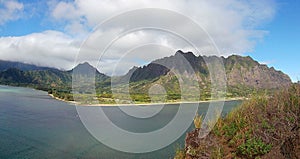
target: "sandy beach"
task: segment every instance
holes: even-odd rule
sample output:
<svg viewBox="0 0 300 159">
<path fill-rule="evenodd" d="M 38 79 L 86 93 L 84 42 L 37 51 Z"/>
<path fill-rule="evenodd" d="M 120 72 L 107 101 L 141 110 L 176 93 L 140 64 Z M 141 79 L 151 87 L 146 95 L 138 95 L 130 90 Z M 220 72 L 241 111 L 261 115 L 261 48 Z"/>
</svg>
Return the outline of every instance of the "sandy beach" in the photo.
<svg viewBox="0 0 300 159">
<path fill-rule="evenodd" d="M 141 106 L 158 105 L 172 105 L 185 104 L 202 103 L 214 102 L 227 101 L 245 100 L 247 100 L 247 98 L 243 97 L 228 98 L 224 99 L 209 100 L 203 101 L 190 101 L 174 102 L 156 103 L 139 103 L 121 104 L 100 104 L 102 103 L 96 104 L 84 104 L 74 101 L 69 101 L 53 96 L 53 94 L 50 94 L 48 95 L 54 99 L 65 102 L 72 104 L 70 105 L 81 106 L 99 106 L 103 107 L 120 106 Z"/>
</svg>

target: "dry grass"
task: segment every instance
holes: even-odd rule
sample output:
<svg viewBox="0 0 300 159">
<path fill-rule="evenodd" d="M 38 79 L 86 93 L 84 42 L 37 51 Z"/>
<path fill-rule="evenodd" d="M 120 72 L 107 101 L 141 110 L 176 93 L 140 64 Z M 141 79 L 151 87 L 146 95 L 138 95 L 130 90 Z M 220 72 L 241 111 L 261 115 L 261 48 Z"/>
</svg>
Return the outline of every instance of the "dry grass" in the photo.
<svg viewBox="0 0 300 159">
<path fill-rule="evenodd" d="M 201 140 L 196 137 L 192 137 L 190 134 L 197 132 L 197 129 L 189 134 L 186 140 L 198 143 L 192 146 L 186 145 L 186 152 L 188 147 L 190 152 L 192 148 L 193 153 L 185 155 L 183 158 L 259 158 L 272 158 L 275 154 L 277 158 L 300 158 L 299 153 L 299 140 L 300 132 L 299 128 L 300 114 L 300 86 L 295 84 L 288 89 L 275 93 L 271 96 L 260 94 L 252 97 L 250 100 L 246 101 L 238 108 L 229 113 L 226 118 L 218 121 L 213 130 L 206 138 Z M 202 120 L 202 116 L 197 116 L 194 121 L 196 129 L 201 126 Z"/>
<path fill-rule="evenodd" d="M 202 123 L 203 119 L 203 117 L 204 116 L 200 115 L 197 114 L 194 119 L 194 124 L 195 128 L 201 128 Z"/>
</svg>

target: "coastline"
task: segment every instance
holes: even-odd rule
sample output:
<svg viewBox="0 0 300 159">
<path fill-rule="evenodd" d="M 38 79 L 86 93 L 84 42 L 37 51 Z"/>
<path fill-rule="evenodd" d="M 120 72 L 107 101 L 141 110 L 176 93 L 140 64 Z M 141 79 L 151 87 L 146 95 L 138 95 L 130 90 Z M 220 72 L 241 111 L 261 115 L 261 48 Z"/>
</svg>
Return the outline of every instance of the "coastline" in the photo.
<svg viewBox="0 0 300 159">
<path fill-rule="evenodd" d="M 75 105 L 79 103 L 74 101 L 69 101 L 56 97 L 52 94 L 50 94 L 48 93 L 49 96 L 54 99 L 60 101 L 64 102 Z"/>
<path fill-rule="evenodd" d="M 120 106 L 141 106 L 158 105 L 171 105 L 186 104 L 201 103 L 205 103 L 223 101 L 225 102 L 230 101 L 246 100 L 249 98 L 243 97 L 237 97 L 231 98 L 219 99 L 200 101 L 190 101 L 174 102 L 156 103 L 140 103 L 122 104 L 84 104 L 74 101 L 69 101 L 56 97 L 52 94 L 49 94 L 48 92 L 30 87 L 22 87 L 21 88 L 24 88 L 33 89 L 33 90 L 46 92 L 51 98 L 56 100 L 68 103 L 71 105 L 78 106 L 94 106 L 94 107 L 98 106 L 103 107 Z M 0 86 L 13 87 L 19 88 L 19 86 L 3 85 Z"/>
<path fill-rule="evenodd" d="M 247 100 L 247 98 L 243 97 L 228 98 L 222 99 L 218 99 L 202 101 L 192 101 L 174 102 L 156 103 L 140 103 L 122 104 L 84 104 L 74 101 L 69 101 L 53 96 L 53 94 L 47 94 L 51 97 L 56 100 L 57 100 L 68 103 L 72 105 L 79 106 L 86 106 L 97 107 L 95 106 L 103 107 L 120 106 L 141 106 L 158 105 L 170 105 L 187 104 L 204 103 L 215 102 L 225 101 L 224 102 L 230 101 Z"/>
</svg>

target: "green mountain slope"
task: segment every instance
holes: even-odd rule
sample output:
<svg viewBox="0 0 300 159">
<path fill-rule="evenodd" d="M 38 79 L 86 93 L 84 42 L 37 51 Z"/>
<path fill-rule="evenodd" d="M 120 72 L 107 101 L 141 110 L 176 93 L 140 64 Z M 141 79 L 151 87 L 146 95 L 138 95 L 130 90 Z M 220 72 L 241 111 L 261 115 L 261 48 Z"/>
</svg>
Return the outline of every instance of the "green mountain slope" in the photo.
<svg viewBox="0 0 300 159">
<path fill-rule="evenodd" d="M 227 80 L 227 97 L 247 96 L 253 92 L 278 89 L 286 87 L 292 83 L 288 76 L 280 71 L 277 71 L 273 68 L 269 68 L 265 65 L 260 64 L 249 56 L 245 57 L 233 55 L 226 58 L 213 56 L 196 56 L 190 52 L 185 53 L 179 50 L 175 55 L 156 60 L 145 66 L 141 67 L 135 67 L 120 79 L 126 79 L 131 81 L 130 86 L 131 93 L 136 94 L 147 94 L 149 89 L 154 84 L 162 85 L 170 96 L 166 97 L 170 100 L 175 98 L 174 96 L 179 98 L 181 96 L 180 87 L 177 76 L 179 75 L 186 78 L 185 83 L 190 79 L 190 81 L 197 80 L 198 82 L 199 88 L 189 88 L 192 95 L 192 89 L 201 89 L 201 99 L 203 100 L 210 99 L 211 89 L 211 79 L 208 67 L 206 63 L 209 63 L 215 61 L 220 61 L 224 64 Z M 193 79 L 194 75 L 196 75 L 197 79 Z M 215 77 L 219 79 L 223 77 Z"/>
<path fill-rule="evenodd" d="M 28 64 L 17 62 L 8 61 L 0 60 L 0 71 L 4 71 L 10 68 L 16 68 L 23 71 L 36 70 L 46 70 L 53 69 L 48 67 L 43 67 L 37 66 L 30 64 Z"/>
<path fill-rule="evenodd" d="M 166 57 L 152 61 L 151 63 L 145 66 L 132 68 L 128 73 L 122 76 L 112 78 L 99 72 L 96 68 L 87 63 L 80 64 L 70 71 L 64 71 L 56 69 L 47 69 L 36 67 L 30 70 L 17 68 L 11 68 L 0 71 L 0 84 L 23 86 L 27 86 L 48 91 L 59 97 L 66 97 L 71 100 L 72 77 L 74 74 L 74 80 L 78 80 L 81 86 L 73 85 L 81 92 L 90 92 L 85 89 L 91 85 L 90 79 L 94 73 L 96 89 L 100 101 L 116 99 L 123 96 L 127 83 L 129 83 L 129 91 L 132 99 L 136 102 L 150 102 L 149 90 L 155 85 L 163 86 L 166 93 L 166 101 L 180 101 L 182 96 L 181 91 L 188 92 L 183 100 L 194 101 L 199 99 L 204 100 L 210 99 L 211 89 L 211 76 L 207 65 L 212 65 L 214 61 L 220 61 L 224 64 L 227 80 L 227 97 L 234 97 L 247 96 L 253 92 L 278 89 L 290 85 L 291 81 L 289 77 L 280 71 L 270 68 L 265 65 L 260 64 L 249 56 L 245 57 L 234 55 L 228 57 L 204 56 L 196 56 L 191 52 L 185 53 L 179 50 L 172 56 Z M 196 82 L 195 86 L 189 86 L 186 90 L 182 90 L 179 81 L 184 79 L 184 84 Z M 119 97 L 113 97 L 111 88 L 111 84 L 113 84 L 114 93 L 117 93 Z M 195 95 L 196 90 L 200 91 L 200 95 Z M 216 74 L 216 78 L 221 78 L 220 75 Z M 181 79 L 177 78 L 179 73 Z M 0 61 L 0 67 L 2 61 Z"/>
</svg>

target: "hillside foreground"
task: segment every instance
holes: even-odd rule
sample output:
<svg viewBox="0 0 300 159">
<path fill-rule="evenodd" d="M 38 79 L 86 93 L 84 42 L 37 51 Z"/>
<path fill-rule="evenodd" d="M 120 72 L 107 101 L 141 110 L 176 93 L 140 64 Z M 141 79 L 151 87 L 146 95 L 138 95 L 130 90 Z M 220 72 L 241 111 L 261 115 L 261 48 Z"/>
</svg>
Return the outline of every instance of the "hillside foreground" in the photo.
<svg viewBox="0 0 300 159">
<path fill-rule="evenodd" d="M 209 134 L 204 138 L 200 139 L 198 136 L 202 120 L 202 116 L 197 116 L 194 121 L 196 129 L 187 134 L 185 142 L 185 149 L 177 149 L 175 159 L 201 159 L 210 158 L 217 159 L 222 158 L 251 159 L 255 159 L 259 158 L 264 159 L 300 159 L 300 85 L 295 84 L 289 88 L 276 93 L 271 96 L 261 95 L 257 95 L 246 101 L 239 107 L 227 115 L 224 119 L 220 119 Z"/>
</svg>

